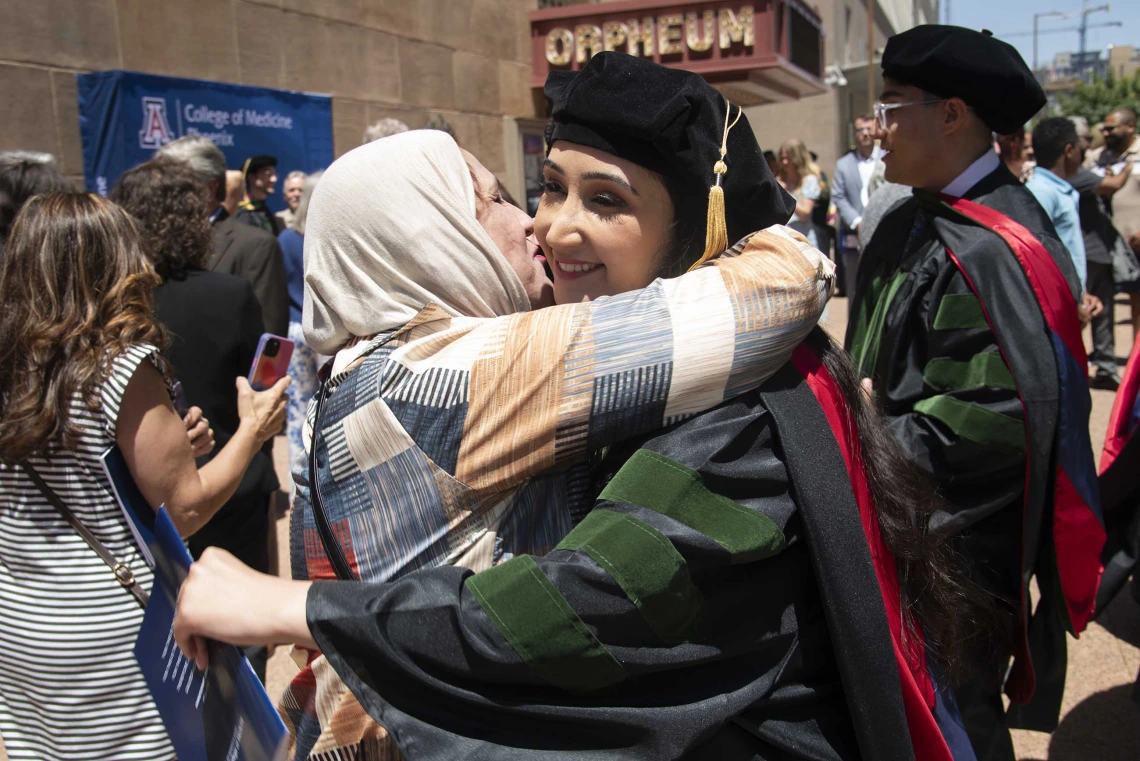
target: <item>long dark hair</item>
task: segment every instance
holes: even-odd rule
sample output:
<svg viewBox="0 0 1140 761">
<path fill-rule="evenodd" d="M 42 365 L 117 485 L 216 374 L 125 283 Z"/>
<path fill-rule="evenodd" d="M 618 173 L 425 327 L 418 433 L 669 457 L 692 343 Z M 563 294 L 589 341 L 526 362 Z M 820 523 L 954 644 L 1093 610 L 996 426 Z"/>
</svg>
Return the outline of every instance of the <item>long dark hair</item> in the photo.
<svg viewBox="0 0 1140 761">
<path fill-rule="evenodd" d="M 87 193 L 50 193 L 30 198 L 16 218 L 0 264 L 0 388 L 0 460 L 17 463 L 55 443 L 74 450 L 81 431 L 71 418 L 71 402 L 77 397 L 93 410 L 99 406 L 97 387 L 105 378 L 113 360 L 132 346 L 143 342 L 165 349 L 166 334 L 154 316 L 152 290 L 160 280 L 140 248 L 137 226 L 129 215 L 109 200 Z"/>
<path fill-rule="evenodd" d="M 933 516 L 947 507 L 931 478 L 912 463 L 861 388 L 857 369 L 847 353 L 819 328 L 808 339 L 819 354 L 823 364 L 840 389 L 852 417 L 859 440 L 865 470 L 883 539 L 893 554 L 899 581 L 905 638 L 916 637 L 921 629 L 928 649 L 953 683 L 962 679 L 969 671 L 965 656 L 972 641 L 998 636 L 997 611 L 989 595 L 967 578 L 949 536 L 931 530 Z"/>
<path fill-rule="evenodd" d="M 996 609 L 987 593 L 967 579 L 953 548 L 951 538 L 930 530 L 931 518 L 946 507 L 931 478 L 910 461 L 860 387 L 858 373 L 848 354 L 819 329 L 808 339 L 840 389 L 851 414 L 856 429 L 883 539 L 894 555 L 899 581 L 905 637 L 916 637 L 921 629 L 929 650 L 951 682 L 966 676 L 966 653 L 972 640 L 998 636 Z M 662 177 L 675 209 L 671 241 L 660 264 L 659 277 L 673 277 L 682 274 L 703 254 L 706 199 L 695 196 L 680 185 Z"/>
</svg>

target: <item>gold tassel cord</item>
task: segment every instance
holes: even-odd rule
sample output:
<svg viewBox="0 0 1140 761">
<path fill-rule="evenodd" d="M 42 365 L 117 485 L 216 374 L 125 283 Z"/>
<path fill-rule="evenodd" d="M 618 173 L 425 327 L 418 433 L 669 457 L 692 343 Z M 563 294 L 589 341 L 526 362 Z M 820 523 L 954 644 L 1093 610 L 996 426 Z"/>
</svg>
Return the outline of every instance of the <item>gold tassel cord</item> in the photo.
<svg viewBox="0 0 1140 761">
<path fill-rule="evenodd" d="M 741 118 L 742 108 L 738 107 L 738 112 L 735 119 L 729 122 L 732 104 L 726 100 L 726 108 L 725 127 L 720 148 L 720 158 L 714 166 L 715 183 L 710 187 L 707 213 L 705 249 L 700 259 L 688 269 L 691 271 L 702 265 L 713 257 L 725 251 L 728 246 L 724 192 L 721 186 L 722 176 L 727 173 L 727 166 L 724 160 L 727 153 L 727 140 L 729 132 Z"/>
</svg>

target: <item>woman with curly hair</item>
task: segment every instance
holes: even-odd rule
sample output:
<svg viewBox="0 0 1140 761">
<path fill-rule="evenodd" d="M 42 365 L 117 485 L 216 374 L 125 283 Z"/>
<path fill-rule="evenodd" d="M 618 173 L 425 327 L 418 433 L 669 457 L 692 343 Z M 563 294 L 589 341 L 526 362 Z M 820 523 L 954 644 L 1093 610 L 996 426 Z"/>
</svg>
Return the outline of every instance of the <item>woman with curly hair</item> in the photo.
<svg viewBox="0 0 1140 761">
<path fill-rule="evenodd" d="M 160 157 L 125 172 L 110 196 L 137 220 L 143 237 L 144 250 L 163 281 L 155 290 L 156 316 L 171 336 L 166 355 L 184 391 L 187 403 L 200 407 L 223 446 L 239 428 L 238 397 L 233 378 L 248 374 L 263 330 L 262 311 L 251 285 L 244 278 L 205 270 L 204 264 L 211 251 L 211 229 L 206 208 L 214 203 L 203 195 L 201 182 L 185 162 Z M 254 455 L 236 491 L 209 522 L 189 538 L 189 546 L 195 558 L 208 546 L 224 547 L 252 567 L 267 572 L 269 568 L 268 538 L 270 498 L 279 487 L 273 463 L 271 441 Z M 264 678 L 266 649 L 253 647 L 248 653 L 256 671 Z"/>
<path fill-rule="evenodd" d="M 256 394 L 242 378 L 237 381 L 241 424 L 233 437 L 210 463 L 198 469 L 185 424 L 172 407 L 168 370 L 160 353 L 167 335 L 153 316 L 152 292 L 159 279 L 143 252 L 135 222 L 116 205 L 93 194 L 51 193 L 31 198 L 15 219 L 0 265 L 0 497 L 0 731 L 10 759 L 60 760 L 65 759 L 173 759 L 174 752 L 131 650 L 144 614 L 136 595 L 154 581 L 101 468 L 100 454 L 117 444 L 137 485 L 150 505 L 164 504 L 184 536 L 198 530 L 234 492 L 251 458 L 280 426 L 284 415 L 284 385 Z M 101 558 L 99 545 L 114 562 Z"/>
</svg>

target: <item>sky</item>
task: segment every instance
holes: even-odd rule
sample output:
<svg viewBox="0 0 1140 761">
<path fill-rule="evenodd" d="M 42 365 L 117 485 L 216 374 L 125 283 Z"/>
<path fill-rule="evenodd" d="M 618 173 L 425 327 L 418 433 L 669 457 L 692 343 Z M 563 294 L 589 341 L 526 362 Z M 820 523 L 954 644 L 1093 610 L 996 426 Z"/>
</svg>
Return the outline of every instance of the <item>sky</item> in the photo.
<svg viewBox="0 0 1140 761">
<path fill-rule="evenodd" d="M 1033 45 L 1033 14 L 1054 11 L 1065 13 L 1081 11 L 1081 0 L 948 0 L 940 0 L 942 23 L 947 23 L 946 15 L 949 4 L 950 24 L 978 29 L 986 29 L 1018 48 L 1026 62 L 1032 65 Z M 1106 50 L 1109 44 L 1131 45 L 1140 50 L 1140 3 L 1136 0 L 1088 0 L 1089 8 L 1110 4 L 1112 9 L 1089 14 L 1086 50 Z M 1038 23 L 1038 59 L 1041 66 L 1046 66 L 1057 52 L 1079 50 L 1079 34 L 1075 29 L 1080 25 L 1080 16 L 1066 19 L 1041 18 Z M 1090 28 L 1110 21 L 1122 22 L 1122 26 Z M 1066 29 L 1074 31 L 1052 31 Z"/>
</svg>

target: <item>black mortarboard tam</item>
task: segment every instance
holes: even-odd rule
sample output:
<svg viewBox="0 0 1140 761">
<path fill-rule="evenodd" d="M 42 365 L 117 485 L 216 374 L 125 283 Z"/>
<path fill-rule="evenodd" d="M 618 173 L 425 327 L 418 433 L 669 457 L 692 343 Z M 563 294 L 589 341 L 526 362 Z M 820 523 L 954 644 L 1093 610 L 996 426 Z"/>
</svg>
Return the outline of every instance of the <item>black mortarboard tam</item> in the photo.
<svg viewBox="0 0 1140 761">
<path fill-rule="evenodd" d="M 551 71 L 544 92 L 553 101 L 552 124 L 548 131 L 548 147 L 560 140 L 600 149 L 680 182 L 696 194 L 709 194 L 709 205 L 706 226 L 706 251 L 699 264 L 726 249 L 727 245 L 757 230 L 789 221 L 795 203 L 774 178 L 745 116 L 699 75 L 620 53 L 605 52 L 595 55 L 579 72 Z"/>
<path fill-rule="evenodd" d="M 248 182 L 249 175 L 267 166 L 276 166 L 278 162 L 276 156 L 266 155 L 258 155 L 247 158 L 242 168 L 243 176 Z"/>
<path fill-rule="evenodd" d="M 991 32 L 944 25 L 921 25 L 889 38 L 882 58 L 883 76 L 924 90 L 941 98 L 958 97 L 973 109 L 992 131 L 1004 135 L 1018 130 L 1046 104 L 1046 96 L 1041 86 L 1014 46 L 993 37 Z"/>
</svg>

